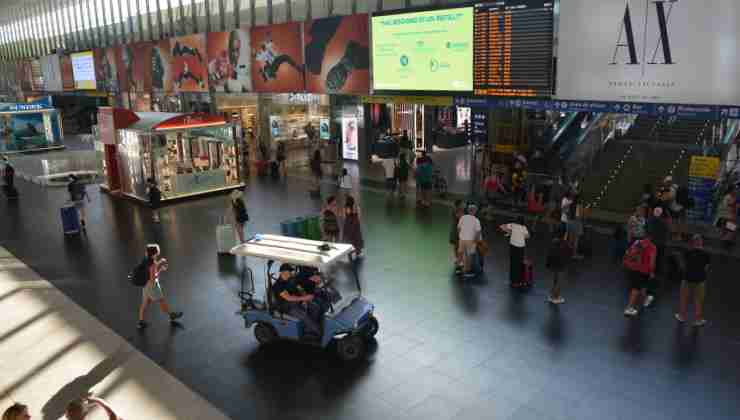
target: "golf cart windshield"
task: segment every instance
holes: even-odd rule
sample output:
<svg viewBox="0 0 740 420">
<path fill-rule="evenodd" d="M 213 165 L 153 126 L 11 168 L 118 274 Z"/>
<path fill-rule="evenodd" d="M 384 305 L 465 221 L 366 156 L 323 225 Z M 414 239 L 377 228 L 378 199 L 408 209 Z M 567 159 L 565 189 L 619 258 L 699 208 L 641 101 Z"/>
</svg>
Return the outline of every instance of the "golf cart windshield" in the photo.
<svg viewBox="0 0 740 420">
<path fill-rule="evenodd" d="M 331 243 L 274 235 L 257 235 L 246 243 L 236 246 L 231 250 L 231 254 L 238 256 L 254 257 L 302 266 L 314 267 L 320 270 L 349 255 L 354 249 L 351 244 Z"/>
</svg>

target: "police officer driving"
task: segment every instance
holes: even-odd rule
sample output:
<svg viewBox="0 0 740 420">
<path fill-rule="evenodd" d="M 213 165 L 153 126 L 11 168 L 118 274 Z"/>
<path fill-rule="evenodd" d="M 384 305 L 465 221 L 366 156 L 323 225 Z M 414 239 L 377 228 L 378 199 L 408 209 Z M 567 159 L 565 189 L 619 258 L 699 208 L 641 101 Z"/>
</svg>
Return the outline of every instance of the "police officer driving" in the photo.
<svg viewBox="0 0 740 420">
<path fill-rule="evenodd" d="M 309 293 L 304 293 L 293 274 L 295 270 L 292 265 L 285 263 L 280 266 L 278 279 L 272 287 L 272 291 L 276 299 L 278 309 L 283 313 L 301 320 L 305 326 L 305 335 L 314 336 L 320 336 L 321 330 L 320 324 L 317 320 L 319 317 L 317 305 L 313 305 L 314 295 Z"/>
</svg>

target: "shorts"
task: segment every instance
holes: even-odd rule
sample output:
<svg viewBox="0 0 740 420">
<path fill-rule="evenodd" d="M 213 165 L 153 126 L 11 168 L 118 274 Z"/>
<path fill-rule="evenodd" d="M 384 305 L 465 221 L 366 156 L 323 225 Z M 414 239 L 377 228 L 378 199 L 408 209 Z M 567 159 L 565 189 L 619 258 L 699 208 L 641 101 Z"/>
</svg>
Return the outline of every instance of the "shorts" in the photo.
<svg viewBox="0 0 740 420">
<path fill-rule="evenodd" d="M 80 200 L 78 201 L 74 201 L 74 207 L 78 209 L 81 209 L 85 207 L 85 202 L 84 200 Z"/>
<path fill-rule="evenodd" d="M 583 225 L 581 221 L 577 220 L 572 220 L 567 223 L 567 232 L 572 235 L 576 236 L 580 236 L 583 235 Z"/>
<path fill-rule="evenodd" d="M 386 178 L 386 188 L 390 191 L 395 191 L 396 185 L 396 179 L 394 178 Z"/>
<path fill-rule="evenodd" d="M 694 300 L 697 302 L 702 302 L 703 304 L 705 298 L 706 290 L 705 282 L 691 282 L 684 280 L 682 283 L 682 287 L 687 287 L 694 295 Z"/>
<path fill-rule="evenodd" d="M 465 256 L 471 256 L 477 253 L 477 242 L 473 240 L 460 240 L 459 242 L 458 249 L 460 253 Z"/>
<path fill-rule="evenodd" d="M 146 286 L 142 289 L 143 299 L 149 299 L 152 301 L 158 301 L 164 298 L 163 292 L 160 285 L 158 281 L 148 282 Z"/>
<path fill-rule="evenodd" d="M 630 282 L 630 290 L 640 290 L 647 289 L 649 285 L 650 281 L 649 275 L 635 271 L 628 271 L 628 274 Z"/>
</svg>

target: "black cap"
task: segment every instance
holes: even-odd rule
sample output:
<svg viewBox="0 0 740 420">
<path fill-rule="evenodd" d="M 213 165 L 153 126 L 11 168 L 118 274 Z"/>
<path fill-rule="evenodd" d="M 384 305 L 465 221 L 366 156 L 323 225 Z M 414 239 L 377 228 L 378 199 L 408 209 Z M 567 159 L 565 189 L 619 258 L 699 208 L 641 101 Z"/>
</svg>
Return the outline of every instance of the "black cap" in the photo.
<svg viewBox="0 0 740 420">
<path fill-rule="evenodd" d="M 291 272 L 295 271 L 293 265 L 286 263 L 282 263 L 279 270 L 281 272 L 287 271 Z"/>
</svg>

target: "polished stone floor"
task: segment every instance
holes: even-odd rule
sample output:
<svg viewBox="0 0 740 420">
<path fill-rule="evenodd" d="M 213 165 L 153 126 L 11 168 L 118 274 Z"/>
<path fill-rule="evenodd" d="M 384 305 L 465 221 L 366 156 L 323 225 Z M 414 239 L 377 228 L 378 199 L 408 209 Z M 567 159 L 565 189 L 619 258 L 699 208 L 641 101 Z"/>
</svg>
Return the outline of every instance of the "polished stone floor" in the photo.
<svg viewBox="0 0 740 420">
<path fill-rule="evenodd" d="M 740 413 L 736 398 L 740 389 L 740 316 L 736 302 L 738 261 L 717 257 L 709 284 L 707 316 L 709 323 L 702 331 L 680 326 L 672 319 L 678 292 L 675 282 L 667 281 L 658 302 L 638 319 L 629 321 L 621 315 L 626 296 L 622 270 L 607 255 L 607 239 L 595 237 L 595 256 L 570 267 L 564 293 L 567 303 L 557 309 L 545 303 L 547 278 L 543 252 L 549 238 L 544 234 L 533 239 L 529 254 L 535 259 L 537 287 L 528 294 L 512 293 L 507 286 L 508 255 L 504 238 L 491 234 L 492 251 L 487 260 L 485 279 L 463 284 L 451 275 L 448 208 L 436 207 L 422 213 L 410 205 L 388 204 L 383 197 L 367 190 L 360 195 L 367 248 L 361 271 L 363 291 L 376 305 L 381 329 L 371 354 L 363 362 L 347 366 L 323 351 L 286 344 L 261 348 L 234 312 L 239 309 L 236 294 L 243 261 L 215 255 L 215 226 L 225 210 L 225 197 L 210 197 L 166 207 L 161 226 L 151 224 L 147 209 L 94 192 L 87 237 L 63 238 L 57 209 L 65 201 L 64 192 L 21 183 L 21 200 L 12 206 L 0 199 L 0 243 L 145 354 L 233 418 L 278 419 L 636 419 L 737 419 Z M 173 306 L 186 312 L 182 328 L 172 329 L 152 307 L 148 315 L 152 325 L 144 334 L 134 328 L 141 290 L 129 285 L 125 276 L 140 258 L 145 243 L 159 242 L 171 266 L 161 282 Z M 247 192 L 251 232 L 276 232 L 284 218 L 316 212 L 319 203 L 310 199 L 302 182 L 254 181 Z M 262 265 L 249 261 L 261 282 Z M 339 279 L 344 288 L 352 288 L 352 281 Z"/>
</svg>

